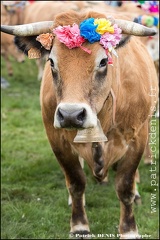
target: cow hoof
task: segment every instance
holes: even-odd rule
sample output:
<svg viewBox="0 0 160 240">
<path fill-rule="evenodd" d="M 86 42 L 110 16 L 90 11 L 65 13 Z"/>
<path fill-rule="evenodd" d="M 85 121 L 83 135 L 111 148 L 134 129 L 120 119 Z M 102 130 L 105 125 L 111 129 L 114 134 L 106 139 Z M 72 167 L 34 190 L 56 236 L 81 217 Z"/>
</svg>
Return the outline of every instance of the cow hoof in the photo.
<svg viewBox="0 0 160 240">
<path fill-rule="evenodd" d="M 141 197 L 137 195 L 136 194 L 134 201 L 136 205 L 141 205 L 142 204 Z"/>
<path fill-rule="evenodd" d="M 77 231 L 73 233 L 71 232 L 69 235 L 70 239 L 91 239 L 91 235 L 90 232 L 89 232 L 85 230 L 83 231 Z"/>
</svg>

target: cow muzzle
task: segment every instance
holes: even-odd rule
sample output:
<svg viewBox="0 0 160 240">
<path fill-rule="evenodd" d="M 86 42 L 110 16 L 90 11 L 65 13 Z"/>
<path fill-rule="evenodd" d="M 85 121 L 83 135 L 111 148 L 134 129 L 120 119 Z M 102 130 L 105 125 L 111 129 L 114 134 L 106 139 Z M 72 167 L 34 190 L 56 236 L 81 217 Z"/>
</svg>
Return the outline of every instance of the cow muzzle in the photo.
<svg viewBox="0 0 160 240">
<path fill-rule="evenodd" d="M 60 103 L 57 107 L 54 118 L 54 127 L 57 128 L 76 129 L 92 128 L 96 126 L 97 124 L 97 117 L 90 107 L 90 106 L 84 103 Z"/>
</svg>

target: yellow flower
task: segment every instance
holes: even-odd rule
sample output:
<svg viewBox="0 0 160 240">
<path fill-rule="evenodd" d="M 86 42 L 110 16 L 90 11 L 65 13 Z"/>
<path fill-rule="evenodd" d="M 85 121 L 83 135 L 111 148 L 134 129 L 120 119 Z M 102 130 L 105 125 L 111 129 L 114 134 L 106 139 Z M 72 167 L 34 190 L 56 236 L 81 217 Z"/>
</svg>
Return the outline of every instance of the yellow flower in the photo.
<svg viewBox="0 0 160 240">
<path fill-rule="evenodd" d="M 106 18 L 102 18 L 98 19 L 95 19 L 94 24 L 95 25 L 99 24 L 98 25 L 96 31 L 98 33 L 102 35 L 103 34 L 107 32 L 112 33 L 114 33 L 114 28 L 115 27 L 111 26 L 111 22 L 110 21 L 105 19 Z"/>
</svg>

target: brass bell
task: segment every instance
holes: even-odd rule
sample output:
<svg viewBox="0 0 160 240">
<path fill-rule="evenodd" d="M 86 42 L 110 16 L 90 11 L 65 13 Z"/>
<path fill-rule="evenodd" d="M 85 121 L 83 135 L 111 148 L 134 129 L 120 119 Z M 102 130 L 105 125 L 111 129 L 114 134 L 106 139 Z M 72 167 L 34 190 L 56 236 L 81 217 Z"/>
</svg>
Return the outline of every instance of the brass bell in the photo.
<svg viewBox="0 0 160 240">
<path fill-rule="evenodd" d="M 82 130 L 78 130 L 77 135 L 75 137 L 73 142 L 77 143 L 81 143 L 96 142 L 101 142 L 108 141 L 108 140 L 104 133 L 99 120 L 97 120 L 97 126 L 93 128 L 84 129 Z"/>
</svg>

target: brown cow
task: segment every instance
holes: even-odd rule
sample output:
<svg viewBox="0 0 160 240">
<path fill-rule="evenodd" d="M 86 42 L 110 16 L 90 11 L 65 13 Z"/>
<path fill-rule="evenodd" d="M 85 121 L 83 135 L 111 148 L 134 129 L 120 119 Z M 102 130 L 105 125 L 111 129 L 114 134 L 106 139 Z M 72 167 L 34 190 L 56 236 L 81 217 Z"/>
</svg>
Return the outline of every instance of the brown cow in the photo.
<svg viewBox="0 0 160 240">
<path fill-rule="evenodd" d="M 25 58 L 23 53 L 17 49 L 14 43 L 14 37 L 10 35 L 3 33 L 1 33 L 1 55 L 3 56 L 6 63 L 6 65 L 7 71 L 9 75 L 13 75 L 13 70 L 12 65 L 10 59 L 11 55 L 16 61 L 20 62 L 23 62 Z M 15 10 L 10 12 L 6 9 L 4 5 L 1 4 L 1 23 L 4 24 L 10 25 L 19 24 L 18 17 L 18 16 Z"/>
<path fill-rule="evenodd" d="M 158 90 L 155 68 L 151 59 L 143 44 L 134 36 L 129 39 L 128 35 L 143 36 L 155 34 L 154 30 L 129 21 L 118 19 L 121 16 L 113 15 L 115 21 L 121 28 L 124 35 L 117 47 L 118 58 L 113 56 L 113 66 L 109 66 L 109 60 L 103 47 L 97 42 L 91 44 L 86 41 L 82 46 L 92 51 L 90 55 L 79 47 L 70 49 L 60 42 L 56 35 L 51 46 L 49 60 L 46 64 L 42 81 L 40 94 L 42 114 L 44 124 L 51 147 L 64 173 L 66 181 L 66 185 L 72 197 L 72 213 L 70 225 L 71 227 L 70 232 L 76 237 L 84 237 L 91 232 L 83 204 L 83 197 L 86 183 L 85 176 L 79 161 L 79 156 L 85 159 L 95 177 L 100 181 L 104 179 L 110 166 L 117 162 L 118 164 L 116 174 L 116 192 L 120 201 L 120 218 L 119 231 L 121 239 L 134 239 L 139 237 L 138 231 L 134 217 L 132 206 L 135 196 L 135 173 L 145 148 L 147 140 L 148 132 L 149 117 L 157 100 Z M 54 37 L 51 30 L 52 27 L 71 25 L 75 23 L 79 25 L 84 20 L 90 18 L 106 18 L 106 16 L 98 12 L 78 13 L 72 11 L 56 15 L 53 26 L 51 22 L 45 23 L 37 23 L 32 25 L 12 27 L 2 26 L 1 31 L 16 35 L 16 44 L 31 57 L 31 53 L 39 55 L 45 53 L 45 48 L 36 40 L 36 36 L 42 33 L 51 33 L 50 37 Z M 85 137 L 98 128 L 98 122 L 100 122 L 102 132 L 108 140 L 103 142 L 95 139 L 93 143 L 91 138 L 88 142 L 74 142 L 75 137 L 86 130 L 86 135 L 80 137 Z"/>
</svg>

